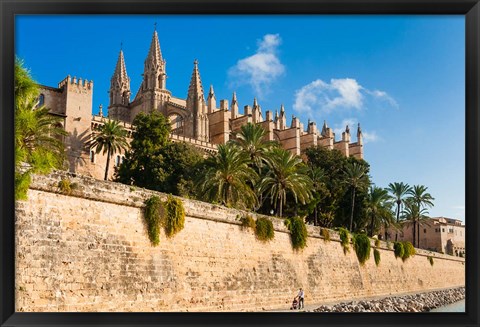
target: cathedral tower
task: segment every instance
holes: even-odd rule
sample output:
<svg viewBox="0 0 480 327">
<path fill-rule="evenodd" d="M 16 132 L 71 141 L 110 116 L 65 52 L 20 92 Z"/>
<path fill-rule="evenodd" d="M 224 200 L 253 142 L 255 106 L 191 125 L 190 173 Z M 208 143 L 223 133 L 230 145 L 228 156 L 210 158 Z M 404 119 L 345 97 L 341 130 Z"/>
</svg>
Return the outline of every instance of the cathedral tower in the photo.
<svg viewBox="0 0 480 327">
<path fill-rule="evenodd" d="M 142 111 L 146 112 L 150 112 L 154 110 L 157 110 L 166 115 L 166 103 L 169 101 L 171 93 L 166 89 L 166 61 L 163 59 L 157 32 L 155 29 L 148 54 L 144 62 L 144 68 L 143 79 L 138 93 L 135 98 L 135 101 L 142 99 Z"/>
<path fill-rule="evenodd" d="M 209 141 L 209 125 L 207 113 L 207 106 L 205 100 L 203 88 L 198 67 L 198 61 L 194 60 L 194 66 L 188 91 L 186 102 L 186 109 L 188 113 L 186 124 L 185 136 L 204 141 Z"/>
<path fill-rule="evenodd" d="M 129 116 L 128 106 L 130 101 L 130 79 L 127 74 L 123 50 L 120 50 L 119 55 L 114 73 L 111 79 L 110 94 L 110 103 L 108 109 L 108 116 L 113 119 L 128 121 L 130 117 Z"/>
</svg>

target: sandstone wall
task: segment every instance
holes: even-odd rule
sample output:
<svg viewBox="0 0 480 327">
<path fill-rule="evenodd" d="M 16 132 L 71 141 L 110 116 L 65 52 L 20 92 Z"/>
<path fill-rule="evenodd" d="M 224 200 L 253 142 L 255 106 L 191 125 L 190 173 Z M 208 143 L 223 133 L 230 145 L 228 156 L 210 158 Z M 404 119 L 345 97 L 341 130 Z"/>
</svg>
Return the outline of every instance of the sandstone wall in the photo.
<svg viewBox="0 0 480 327">
<path fill-rule="evenodd" d="M 61 194 L 56 186 L 59 180 L 67 175 L 56 173 L 49 176 L 36 176 L 28 193 L 29 201 L 16 203 L 16 311 L 235 311 L 288 308 L 299 287 L 305 288 L 306 303 L 317 303 L 360 297 L 461 286 L 465 284 L 464 259 L 421 251 L 404 263 L 382 244 L 380 266 L 376 266 L 372 256 L 365 266 L 360 266 L 353 251 L 344 255 L 337 236 L 332 232 L 332 241 L 326 242 L 320 237 L 318 228 L 309 225 L 308 247 L 298 253 L 292 250 L 288 233 L 280 219 L 274 219 L 275 239 L 267 244 L 257 241 L 252 230 L 242 230 L 237 217 L 243 212 L 192 200 L 183 200 L 187 215 L 184 230 L 170 239 L 162 231 L 160 245 L 156 247 L 150 245 L 142 215 L 143 203 L 153 192 L 114 183 L 70 176 L 71 180 L 80 186 L 70 195 Z M 434 266 L 430 265 L 426 255 L 434 255 Z"/>
</svg>

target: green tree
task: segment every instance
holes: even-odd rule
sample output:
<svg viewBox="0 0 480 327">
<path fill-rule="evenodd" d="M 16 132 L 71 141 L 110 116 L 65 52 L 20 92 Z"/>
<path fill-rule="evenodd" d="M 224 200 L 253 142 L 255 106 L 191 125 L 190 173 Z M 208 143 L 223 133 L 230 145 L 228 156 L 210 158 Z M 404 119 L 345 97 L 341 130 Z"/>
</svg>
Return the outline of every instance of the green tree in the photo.
<svg viewBox="0 0 480 327">
<path fill-rule="evenodd" d="M 291 193 L 296 203 L 299 201 L 304 204 L 311 199 L 311 190 L 313 185 L 312 181 L 308 175 L 307 168 L 300 157 L 294 155 L 288 151 L 281 148 L 274 148 L 269 154 L 267 161 L 268 171 L 266 175 L 261 181 L 259 185 L 259 190 L 261 194 L 266 193 L 270 198 L 276 209 L 278 204 L 279 216 L 282 217 L 282 206 L 286 203 L 287 192 Z"/>
<path fill-rule="evenodd" d="M 367 211 L 370 217 L 370 235 L 372 238 L 376 230 L 382 225 L 387 226 L 392 223 L 393 215 L 391 210 L 391 206 L 390 197 L 387 190 L 385 189 L 374 186 L 371 186 L 369 190 L 367 201 Z"/>
<path fill-rule="evenodd" d="M 65 148 L 63 142 L 63 138 L 66 134 L 64 130 L 61 126 L 61 119 L 54 116 L 49 113 L 49 109 L 43 106 L 38 107 L 38 88 L 28 72 L 23 66 L 22 61 L 16 60 L 15 65 L 15 168 L 15 196 L 17 200 L 26 199 L 28 189 L 31 179 L 31 174 L 36 173 L 47 174 L 53 169 L 63 168 L 65 160 Z"/>
<path fill-rule="evenodd" d="M 159 152 L 159 154 L 163 159 L 160 164 L 160 168 L 164 173 L 165 177 L 163 181 L 159 181 L 158 189 L 159 191 L 185 197 L 196 197 L 195 178 L 197 176 L 203 175 L 205 170 L 203 152 L 194 146 L 185 142 L 171 142 L 164 146 Z"/>
<path fill-rule="evenodd" d="M 267 136 L 267 131 L 257 124 L 248 123 L 242 126 L 240 132 L 236 134 L 236 138 L 232 141 L 236 144 L 249 156 L 252 163 L 256 168 L 259 173 L 265 161 L 268 152 L 272 147 L 277 146 L 275 142 L 265 140 Z"/>
<path fill-rule="evenodd" d="M 234 144 L 227 144 L 218 146 L 218 152 L 215 156 L 211 157 L 206 160 L 206 172 L 200 179 L 198 183 L 199 187 L 199 192 L 205 200 L 214 202 L 218 202 L 227 206 L 232 206 L 244 208 L 252 208 L 258 204 L 258 199 L 256 194 L 250 185 L 255 185 L 259 175 L 249 166 L 250 160 L 249 156 Z"/>
<path fill-rule="evenodd" d="M 352 231 L 355 203 L 355 195 L 358 190 L 362 190 L 368 188 L 369 184 L 369 181 L 367 169 L 362 165 L 356 162 L 352 162 L 347 164 L 344 171 L 345 175 L 345 179 L 344 183 L 350 188 L 352 192 L 351 203 L 351 211 L 349 229 L 350 233 Z"/>
<path fill-rule="evenodd" d="M 106 166 L 105 171 L 104 180 L 108 180 L 108 172 L 109 168 L 110 160 L 113 155 L 118 152 L 124 151 L 128 148 L 128 144 L 126 138 L 127 133 L 125 129 L 121 125 L 119 121 L 113 120 L 108 120 L 104 122 L 105 123 L 92 132 L 92 141 L 89 143 L 90 147 L 95 148 L 95 151 L 97 154 L 103 151 L 103 154 L 107 156 Z"/>
<path fill-rule="evenodd" d="M 428 212 L 426 208 L 422 208 L 414 201 L 408 199 L 405 203 L 403 214 L 403 219 L 402 224 L 407 226 L 411 224 L 412 228 L 413 246 L 417 246 L 420 245 L 416 242 L 417 236 L 416 228 L 420 229 L 420 226 L 424 224 L 428 218 Z"/>
<path fill-rule="evenodd" d="M 393 183 L 388 184 L 388 190 L 391 194 L 397 206 L 396 213 L 396 223 L 399 224 L 400 220 L 400 214 L 402 210 L 402 205 L 403 205 L 406 198 L 411 189 L 411 187 L 407 184 L 405 184 L 402 182 L 399 183 L 397 182 Z M 398 231 L 395 236 L 395 241 L 399 240 L 398 239 Z"/>
<path fill-rule="evenodd" d="M 136 116 L 132 124 L 135 130 L 130 145 L 130 149 L 126 152 L 124 161 L 118 169 L 116 176 L 116 180 L 122 183 L 130 185 L 134 185 L 154 190 L 161 191 L 161 185 L 168 176 L 161 165 L 164 159 L 161 150 L 169 143 L 170 125 L 166 117 L 155 111 L 149 114 L 140 113 Z"/>
<path fill-rule="evenodd" d="M 427 193 L 428 187 L 421 185 L 414 185 L 409 191 L 408 193 L 410 196 L 408 200 L 414 204 L 415 204 L 419 213 L 416 221 L 414 221 L 413 228 L 414 238 L 413 242 L 415 246 L 415 235 L 418 234 L 418 239 L 420 234 L 419 232 L 420 224 L 419 218 L 420 220 L 422 210 L 428 207 L 433 207 L 433 203 L 434 199 L 428 191 Z M 419 239 L 416 245 L 418 246 Z M 416 231 L 418 228 L 418 233 Z"/>
</svg>

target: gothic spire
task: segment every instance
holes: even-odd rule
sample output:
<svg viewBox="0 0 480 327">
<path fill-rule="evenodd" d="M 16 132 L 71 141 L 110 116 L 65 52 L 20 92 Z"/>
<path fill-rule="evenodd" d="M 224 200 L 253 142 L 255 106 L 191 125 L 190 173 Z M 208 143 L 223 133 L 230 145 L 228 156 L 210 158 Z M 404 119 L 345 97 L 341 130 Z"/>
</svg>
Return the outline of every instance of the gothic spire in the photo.
<svg viewBox="0 0 480 327">
<path fill-rule="evenodd" d="M 214 85 L 210 85 L 210 89 L 209 91 L 208 98 L 216 97 L 215 96 L 213 86 Z"/>
<path fill-rule="evenodd" d="M 258 107 L 258 103 L 256 97 L 254 97 L 253 107 Z"/>
<path fill-rule="evenodd" d="M 232 100 L 232 104 L 237 103 L 237 98 L 235 90 L 233 93 Z"/>
<path fill-rule="evenodd" d="M 146 62 L 154 63 L 157 67 L 160 66 L 163 61 L 158 36 L 156 29 L 155 30 L 152 39 L 148 55 L 147 54 Z"/>
<path fill-rule="evenodd" d="M 284 106 L 285 105 L 281 104 L 280 113 L 280 115 L 284 115 L 285 111 Z"/>
<path fill-rule="evenodd" d="M 128 77 L 123 53 L 123 50 L 120 50 L 116 66 L 114 73 L 112 77 L 112 81 L 117 80 L 119 80 L 121 85 L 123 81 L 128 81 Z"/>
<path fill-rule="evenodd" d="M 188 98 L 192 98 L 202 99 L 204 102 L 204 95 L 203 88 L 202 84 L 198 67 L 198 60 L 195 59 L 194 64 L 194 66 L 188 91 L 187 99 Z"/>
</svg>

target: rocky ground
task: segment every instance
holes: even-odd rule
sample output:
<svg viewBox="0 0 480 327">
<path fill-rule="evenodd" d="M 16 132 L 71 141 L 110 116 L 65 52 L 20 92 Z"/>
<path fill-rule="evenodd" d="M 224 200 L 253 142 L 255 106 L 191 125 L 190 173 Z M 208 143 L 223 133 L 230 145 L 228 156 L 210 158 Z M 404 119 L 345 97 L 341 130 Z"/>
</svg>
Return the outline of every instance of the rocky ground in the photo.
<svg viewBox="0 0 480 327">
<path fill-rule="evenodd" d="M 435 308 L 459 301 L 465 298 L 465 287 L 456 288 L 409 295 L 388 297 L 380 299 L 364 301 L 363 300 L 357 301 L 346 302 L 333 305 L 323 305 L 313 310 L 307 310 L 311 312 L 427 312 Z"/>
</svg>

